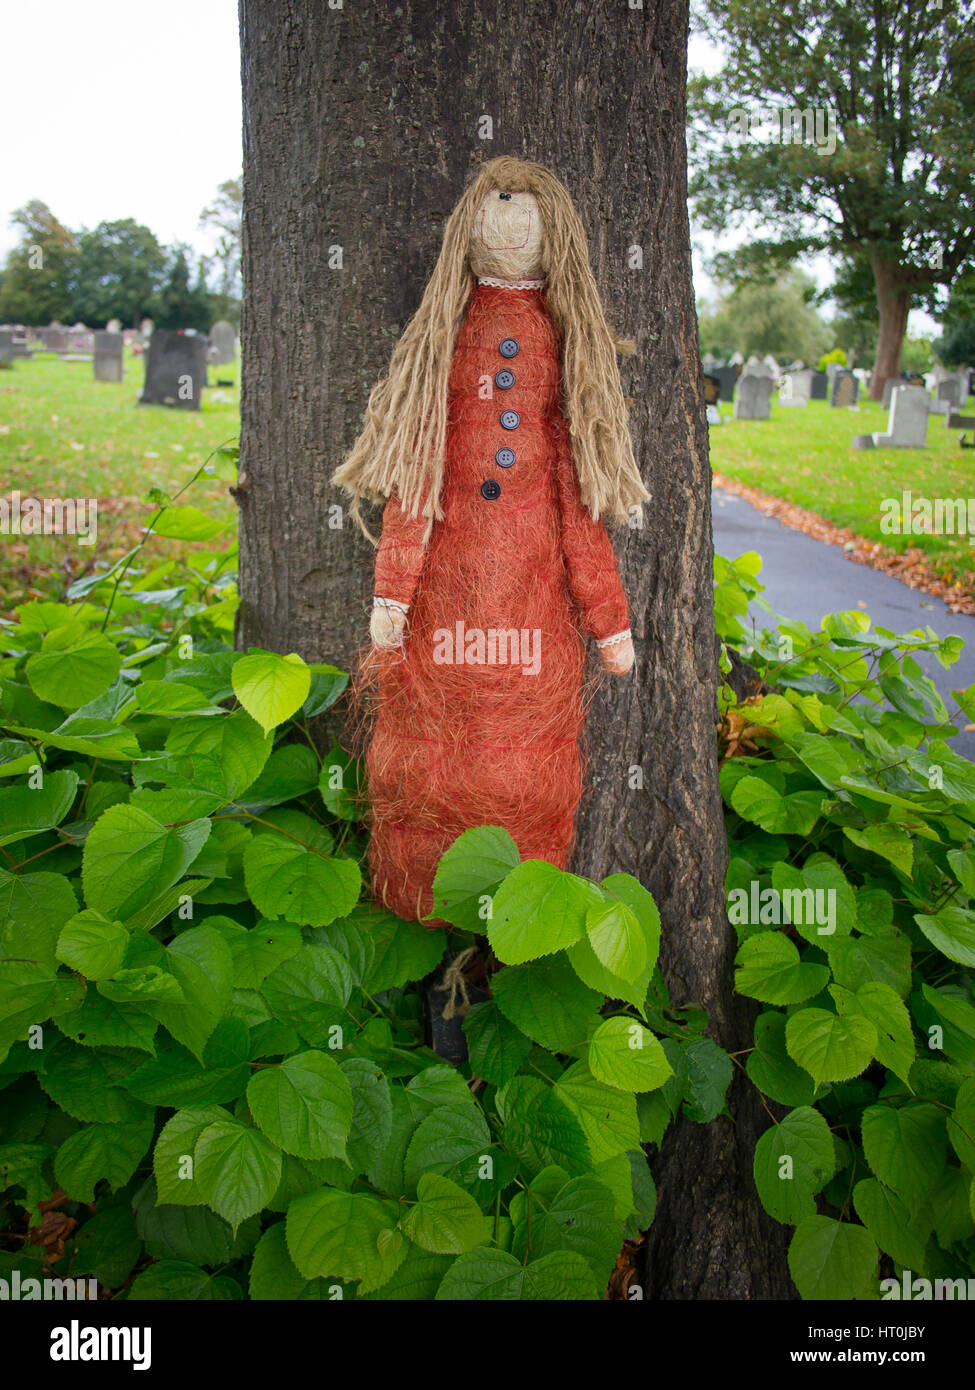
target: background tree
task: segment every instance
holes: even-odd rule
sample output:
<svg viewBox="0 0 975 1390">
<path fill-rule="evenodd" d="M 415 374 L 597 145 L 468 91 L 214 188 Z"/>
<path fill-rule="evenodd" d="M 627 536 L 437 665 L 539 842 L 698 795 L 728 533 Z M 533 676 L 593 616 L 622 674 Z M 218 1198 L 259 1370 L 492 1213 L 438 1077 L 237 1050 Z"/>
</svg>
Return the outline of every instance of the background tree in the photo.
<svg viewBox="0 0 975 1390">
<path fill-rule="evenodd" d="M 975 269 L 958 279 L 953 286 L 950 298 L 942 316 L 943 336 L 933 347 L 942 364 L 951 367 L 975 366 Z"/>
<path fill-rule="evenodd" d="M 784 0 L 773 6 L 762 0 L 702 0 L 702 26 L 725 51 L 725 63 L 718 75 L 696 79 L 692 89 L 695 175 L 691 185 L 697 213 L 711 229 L 720 230 L 751 213 L 773 234 L 755 249 L 764 257 L 775 254 L 784 262 L 814 250 L 861 255 L 871 269 L 878 314 L 878 341 L 871 395 L 880 400 L 887 377 L 897 374 L 909 308 L 971 264 L 975 253 L 975 164 L 972 160 L 972 130 L 975 125 L 975 4 L 918 5 L 914 0 L 879 0 L 868 7 L 850 0 Z M 790 120 L 784 131 L 778 117 L 785 111 L 828 113 L 835 125 L 836 149 L 830 152 L 829 127 L 822 125 L 823 142 L 818 148 L 808 127 L 802 140 Z M 772 116 L 772 139 L 747 126 L 765 110 Z"/>
<path fill-rule="evenodd" d="M 211 256 L 204 258 L 204 267 L 208 274 L 213 270 L 216 274 L 213 308 L 216 315 L 228 318 L 235 323 L 239 321 L 241 288 L 242 177 L 221 182 L 213 202 L 200 213 L 199 225 L 216 234 L 216 248 Z"/>
<path fill-rule="evenodd" d="M 118 318 L 123 325 L 136 326 L 151 309 L 154 298 L 162 284 L 167 262 L 166 252 L 151 229 L 129 218 L 110 222 L 101 222 L 95 229 L 83 231 L 78 238 L 79 252 L 71 284 L 74 313 L 79 321 L 94 326 L 103 326 L 112 317 Z"/>
<path fill-rule="evenodd" d="M 718 355 L 728 355 L 737 351 L 746 356 L 772 354 L 782 365 L 798 358 L 810 364 L 833 344 L 833 330 L 821 319 L 814 306 L 817 291 L 814 280 L 804 271 L 792 269 L 773 277 L 742 282 L 721 296 L 714 311 L 699 315 L 699 331 L 702 348 Z M 732 345 L 718 354 L 713 342 Z"/>
<path fill-rule="evenodd" d="M 190 262 L 192 252 L 188 246 L 178 243 L 168 251 L 168 270 L 165 280 L 151 302 L 152 315 L 156 327 L 167 329 L 183 329 L 192 328 L 200 332 L 208 332 L 212 314 L 211 297 L 204 278 L 202 266 L 198 270 L 195 283 L 191 286 L 192 269 Z"/>
<path fill-rule="evenodd" d="M 21 241 L 9 254 L 6 265 L 0 277 L 0 321 L 42 326 L 54 321 L 73 322 L 71 282 L 79 250 L 74 234 L 61 224 L 48 206 L 40 200 L 33 200 L 12 214 L 11 222 L 22 229 Z"/>
<path fill-rule="evenodd" d="M 725 840 L 716 768 L 716 651 L 711 583 L 710 476 L 691 277 L 684 136 L 687 0 L 646 0 L 642 9 L 604 0 L 571 11 L 558 0 L 407 0 L 395 10 L 294 0 L 284 17 L 278 0 L 241 0 L 244 135 L 243 372 L 240 500 L 241 590 L 238 642 L 350 665 L 366 635 L 374 553 L 344 514 L 329 476 L 357 435 L 365 402 L 434 265 L 447 218 L 476 160 L 505 152 L 552 166 L 572 191 L 589 234 L 596 280 L 619 330 L 636 337 L 639 353 L 623 366 L 636 453 L 651 494 L 643 530 L 625 530 L 616 541 L 637 647 L 638 677 L 596 687 L 589 721 L 590 793 L 580 815 L 576 869 L 598 878 L 614 869 L 633 871 L 654 891 L 664 922 L 663 968 L 676 1007 L 694 1001 L 709 1010 L 713 1035 L 727 1048 L 750 1045 L 749 1015 L 732 989 L 733 938 L 724 913 Z M 756 1133 L 768 1123 L 745 1092 L 733 1087 L 728 1116 L 702 1126 L 680 1119 L 655 1165 L 660 1200 L 650 1239 L 649 1290 L 662 1297 L 775 1297 L 788 1291 L 782 1233 L 760 1212 L 750 1171 Z"/>
</svg>

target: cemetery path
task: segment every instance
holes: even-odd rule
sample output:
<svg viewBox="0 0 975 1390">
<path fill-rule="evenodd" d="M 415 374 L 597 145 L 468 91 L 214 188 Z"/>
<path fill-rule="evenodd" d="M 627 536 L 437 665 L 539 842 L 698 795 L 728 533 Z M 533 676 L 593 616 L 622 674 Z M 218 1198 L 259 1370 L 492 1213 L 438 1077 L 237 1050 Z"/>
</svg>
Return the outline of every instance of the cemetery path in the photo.
<svg viewBox="0 0 975 1390">
<path fill-rule="evenodd" d="M 764 596 L 778 614 L 803 621 L 812 629 L 818 629 L 825 613 L 861 608 L 877 624 L 899 632 L 929 626 L 941 637 L 957 633 L 965 642 L 965 648 L 957 663 L 946 671 L 929 653 L 918 654 L 919 663 L 934 682 L 950 711 L 956 707 L 950 691 L 975 684 L 975 618 L 950 612 L 943 601 L 920 590 L 913 590 L 888 573 L 849 561 L 843 550 L 781 524 L 776 518 L 767 516 L 739 497 L 716 488 L 712 492 L 714 546 L 717 552 L 731 559 L 751 549 L 759 553 L 764 561 L 760 579 L 766 586 Z M 951 744 L 959 752 L 975 761 L 975 732 L 963 732 Z M 757 610 L 758 621 L 768 616 Z"/>
</svg>

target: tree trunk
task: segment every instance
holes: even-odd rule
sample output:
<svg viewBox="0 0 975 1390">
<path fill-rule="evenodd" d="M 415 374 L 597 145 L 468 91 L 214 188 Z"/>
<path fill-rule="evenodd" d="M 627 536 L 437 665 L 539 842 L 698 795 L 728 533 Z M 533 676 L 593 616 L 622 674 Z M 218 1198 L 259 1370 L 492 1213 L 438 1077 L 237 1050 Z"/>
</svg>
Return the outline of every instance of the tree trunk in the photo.
<svg viewBox="0 0 975 1390">
<path fill-rule="evenodd" d="M 871 263 L 875 281 L 879 318 L 879 327 L 875 365 L 871 380 L 871 398 L 876 401 L 882 401 L 887 380 L 900 374 L 901 353 L 911 302 L 911 294 L 903 282 L 903 272 L 897 264 L 883 259 L 879 256 L 872 256 Z"/>
<path fill-rule="evenodd" d="M 684 140 L 687 0 L 645 0 L 642 8 L 598 0 L 576 10 L 555 0 L 407 0 L 395 9 L 353 5 L 332 9 L 322 0 L 241 0 L 244 101 L 244 254 L 240 646 L 257 645 L 348 665 L 365 636 L 374 552 L 359 538 L 328 478 L 357 433 L 367 394 L 388 363 L 393 342 L 417 304 L 438 253 L 444 222 L 476 161 L 507 152 L 551 166 L 572 192 L 589 235 L 593 267 L 613 324 L 639 346 L 623 368 L 636 452 L 650 493 L 642 530 L 623 530 L 616 541 L 637 645 L 638 675 L 597 689 L 587 730 L 592 784 L 580 815 L 576 869 L 591 875 L 628 870 L 651 887 L 665 925 L 664 969 L 676 1005 L 696 1000 L 711 1011 L 714 1036 L 727 1048 L 749 1046 L 748 1014 L 731 993 L 733 940 L 723 912 L 724 839 L 715 754 L 716 659 L 711 592 L 710 476 L 691 275 Z M 736 1131 L 727 1119 L 705 1127 L 679 1121 L 656 1165 L 661 1201 L 651 1237 L 650 1292 L 669 1297 L 775 1297 L 789 1294 L 780 1240 L 758 1208 L 749 1166 L 759 1122 L 747 1104 Z"/>
</svg>

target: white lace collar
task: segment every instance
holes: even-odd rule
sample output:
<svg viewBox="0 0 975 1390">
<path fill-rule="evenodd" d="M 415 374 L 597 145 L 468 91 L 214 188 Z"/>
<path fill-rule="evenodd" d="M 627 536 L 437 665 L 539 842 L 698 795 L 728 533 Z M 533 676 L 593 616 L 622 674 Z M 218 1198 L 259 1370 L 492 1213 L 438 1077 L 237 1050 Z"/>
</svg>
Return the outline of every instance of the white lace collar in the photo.
<svg viewBox="0 0 975 1390">
<path fill-rule="evenodd" d="M 507 289 L 543 289 L 545 281 L 541 279 L 526 279 L 514 281 L 509 281 L 493 277 L 477 277 L 477 285 Z"/>
</svg>

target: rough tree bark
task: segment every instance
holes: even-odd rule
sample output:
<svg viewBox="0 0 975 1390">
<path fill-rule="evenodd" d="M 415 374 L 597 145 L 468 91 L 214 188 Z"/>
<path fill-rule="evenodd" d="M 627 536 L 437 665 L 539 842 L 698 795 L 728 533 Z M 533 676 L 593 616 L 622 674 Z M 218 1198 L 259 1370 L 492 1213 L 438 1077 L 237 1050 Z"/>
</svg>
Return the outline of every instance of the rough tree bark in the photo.
<svg viewBox="0 0 975 1390">
<path fill-rule="evenodd" d="M 904 271 L 897 263 L 886 260 L 879 256 L 872 256 L 871 261 L 876 290 L 879 326 L 874 370 L 871 377 L 871 398 L 876 401 L 882 401 L 887 380 L 900 374 L 901 353 L 911 304 L 911 294 L 905 283 Z"/>
<path fill-rule="evenodd" d="M 632 9 L 622 0 L 592 0 L 582 9 L 552 0 L 407 0 L 395 9 L 321 0 L 240 0 L 245 125 L 241 553 L 241 610 L 237 641 L 348 665 L 365 635 L 373 553 L 349 523 L 329 529 L 330 508 L 342 502 L 327 480 L 357 432 L 367 393 L 387 363 L 393 341 L 415 307 L 438 252 L 444 222 L 476 161 L 507 152 L 552 166 L 571 190 L 587 228 L 596 278 L 617 329 L 637 339 L 638 355 L 623 365 L 637 453 L 651 496 L 642 530 L 625 530 L 616 540 L 636 638 L 639 676 L 598 689 L 588 724 L 592 784 L 580 817 L 576 869 L 587 874 L 632 871 L 653 890 L 665 924 L 663 967 L 676 1005 L 697 1001 L 711 1011 L 714 1036 L 726 1047 L 747 1047 L 751 1032 L 731 990 L 732 937 L 722 909 L 725 850 L 715 753 L 716 662 L 712 608 L 708 453 L 691 276 L 684 145 L 687 0 L 648 0 Z M 759 1210 L 749 1170 L 754 1141 L 763 1124 L 750 1103 L 734 1097 L 738 1123 L 676 1124 L 655 1166 L 661 1201 L 650 1239 L 649 1293 L 660 1298 L 788 1297 L 781 1236 Z"/>
</svg>

